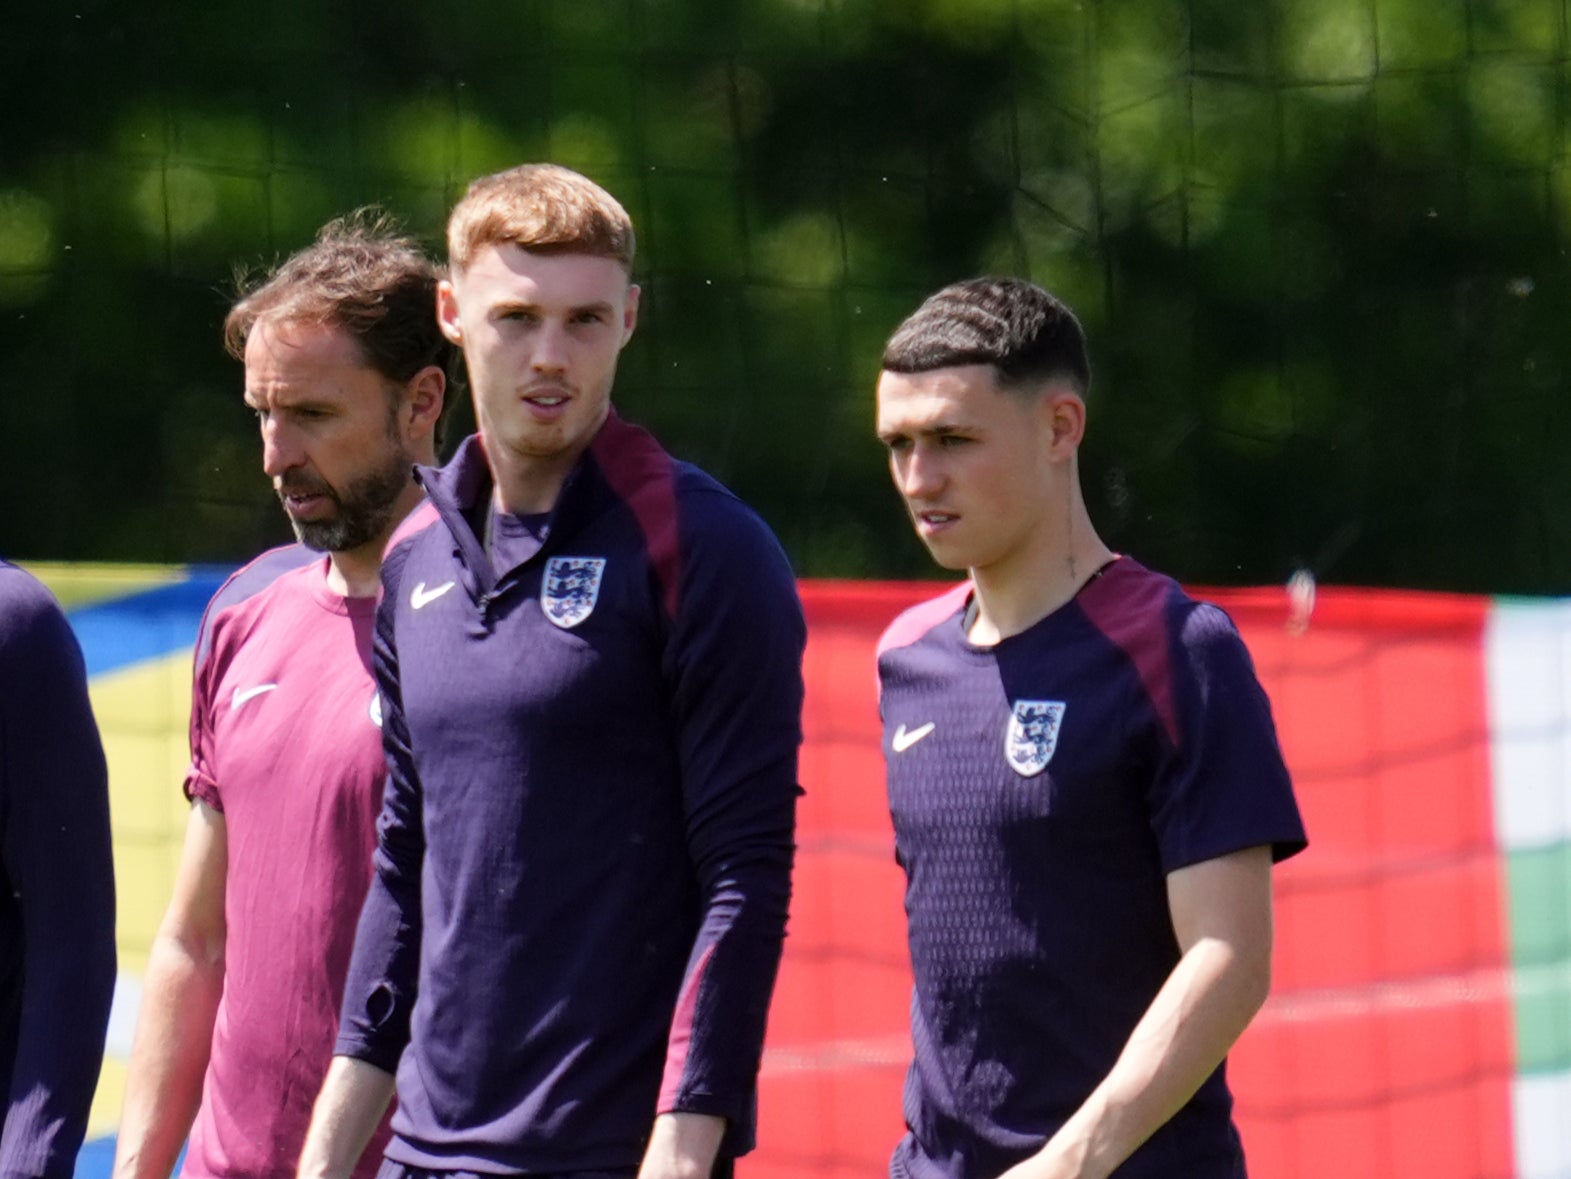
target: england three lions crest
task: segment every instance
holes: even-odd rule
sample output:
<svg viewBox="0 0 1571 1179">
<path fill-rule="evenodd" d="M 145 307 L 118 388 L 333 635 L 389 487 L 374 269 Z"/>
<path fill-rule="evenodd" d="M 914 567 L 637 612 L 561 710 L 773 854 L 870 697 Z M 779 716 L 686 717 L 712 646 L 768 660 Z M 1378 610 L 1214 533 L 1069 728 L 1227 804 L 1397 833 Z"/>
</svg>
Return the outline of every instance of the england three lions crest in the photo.
<svg viewBox="0 0 1571 1179">
<path fill-rule="evenodd" d="M 1005 740 L 1006 759 L 1017 774 L 1026 777 L 1035 776 L 1044 770 L 1053 756 L 1066 707 L 1063 701 L 1018 700 L 1014 704 Z"/>
<path fill-rule="evenodd" d="M 563 629 L 573 628 L 589 617 L 596 605 L 606 563 L 606 558 L 576 557 L 555 557 L 548 560 L 544 571 L 541 601 L 543 611 L 550 622 Z"/>
</svg>

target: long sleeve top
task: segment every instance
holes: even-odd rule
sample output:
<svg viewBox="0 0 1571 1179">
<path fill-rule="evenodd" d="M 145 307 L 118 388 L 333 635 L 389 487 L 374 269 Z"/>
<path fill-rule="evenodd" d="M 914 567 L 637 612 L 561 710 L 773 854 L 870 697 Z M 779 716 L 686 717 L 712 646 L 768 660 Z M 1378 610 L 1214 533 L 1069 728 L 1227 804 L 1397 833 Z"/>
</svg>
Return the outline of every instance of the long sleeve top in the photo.
<svg viewBox="0 0 1571 1179">
<path fill-rule="evenodd" d="M 116 968 L 114 936 L 115 906 L 105 758 L 90 707 L 82 653 L 58 604 L 35 578 L 0 561 L 0 874 L 0 1089 L 7 1101 L 0 1137 L 0 1179 L 70 1177 L 80 1148 L 101 1065 Z"/>
<path fill-rule="evenodd" d="M 756 1076 L 790 893 L 805 629 L 791 573 L 777 542 L 752 512 L 707 475 L 666 455 L 646 433 L 612 416 L 569 478 L 552 514 L 499 571 L 479 540 L 492 482 L 477 440 L 470 439 L 448 467 L 421 475 L 439 519 L 390 550 L 374 652 L 390 767 L 374 878 L 356 939 L 337 1050 L 397 1072 L 398 1107 L 388 1157 L 418 1167 L 486 1172 L 569 1171 L 637 1165 L 657 1113 L 684 1110 L 727 1118 L 726 1155 L 751 1147 Z"/>
</svg>

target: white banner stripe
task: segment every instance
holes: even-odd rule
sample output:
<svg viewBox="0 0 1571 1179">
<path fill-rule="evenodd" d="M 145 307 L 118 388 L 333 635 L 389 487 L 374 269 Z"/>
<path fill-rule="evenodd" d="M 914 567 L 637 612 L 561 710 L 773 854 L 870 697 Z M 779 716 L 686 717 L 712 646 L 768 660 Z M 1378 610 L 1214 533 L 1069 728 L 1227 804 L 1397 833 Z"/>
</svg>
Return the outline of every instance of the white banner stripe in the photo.
<svg viewBox="0 0 1571 1179">
<path fill-rule="evenodd" d="M 1571 601 L 1496 603 L 1486 624 L 1485 651 L 1494 811 L 1498 844 L 1504 851 L 1527 850 L 1565 841 L 1571 834 Z"/>
<path fill-rule="evenodd" d="M 1571 1175 L 1571 1120 L 1566 1115 L 1571 1109 L 1571 1071 L 1552 1074 L 1518 1077 L 1513 1083 L 1514 1141 L 1518 1179 L 1568 1179 Z"/>
<path fill-rule="evenodd" d="M 1484 658 L 1488 701 L 1492 790 L 1497 846 L 1502 857 L 1550 848 L 1571 838 L 1571 601 L 1499 600 L 1492 605 L 1486 625 Z M 1513 1139 L 1517 1179 L 1571 1179 L 1571 1072 L 1516 1077 L 1512 1087 Z M 1553 921 L 1553 914 L 1564 913 L 1567 897 L 1510 898 L 1509 910 L 1518 924 L 1536 912 Z M 1527 971 L 1517 989 L 1518 998 L 1528 992 L 1527 981 L 1548 975 L 1551 988 L 1564 989 L 1564 969 L 1557 972 Z M 1543 931 L 1511 929 L 1511 952 Z"/>
</svg>

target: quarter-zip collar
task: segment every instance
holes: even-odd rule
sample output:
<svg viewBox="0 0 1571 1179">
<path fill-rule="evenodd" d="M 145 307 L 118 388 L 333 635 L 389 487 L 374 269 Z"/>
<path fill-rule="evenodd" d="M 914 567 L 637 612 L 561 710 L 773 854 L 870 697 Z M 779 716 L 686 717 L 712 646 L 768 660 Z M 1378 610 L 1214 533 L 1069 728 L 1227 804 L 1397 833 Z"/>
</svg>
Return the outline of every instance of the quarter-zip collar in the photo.
<svg viewBox="0 0 1571 1179">
<path fill-rule="evenodd" d="M 540 549 L 526 560 L 498 574 L 482 541 L 483 522 L 493 494 L 494 478 L 478 434 L 465 439 L 448 463 L 441 467 L 416 467 L 416 476 L 453 539 L 461 583 L 470 597 L 484 609 L 526 569 L 560 546 L 561 539 L 574 535 L 604 506 L 600 501 L 611 493 L 599 476 L 595 450 L 610 437 L 644 432 L 622 420 L 612 411 L 592 442 L 567 475 L 551 512 Z"/>
</svg>

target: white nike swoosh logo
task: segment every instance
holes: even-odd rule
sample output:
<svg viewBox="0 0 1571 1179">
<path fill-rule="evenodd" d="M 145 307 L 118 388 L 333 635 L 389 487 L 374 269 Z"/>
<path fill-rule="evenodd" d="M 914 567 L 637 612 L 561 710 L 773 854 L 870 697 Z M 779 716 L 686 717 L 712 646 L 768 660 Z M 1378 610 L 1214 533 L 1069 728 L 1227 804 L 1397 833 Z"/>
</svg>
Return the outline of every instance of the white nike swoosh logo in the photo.
<svg viewBox="0 0 1571 1179">
<path fill-rule="evenodd" d="M 247 701 L 257 696 L 277 689 L 278 685 L 274 683 L 266 683 L 246 689 L 236 688 L 233 693 L 231 705 L 231 711 L 237 709 Z"/>
<path fill-rule="evenodd" d="M 908 731 L 903 723 L 898 727 L 891 740 L 892 750 L 897 753 L 904 752 L 933 732 L 936 724 L 930 721 L 912 730 Z"/>
<path fill-rule="evenodd" d="M 455 585 L 455 581 L 450 581 L 431 590 L 427 591 L 423 580 L 413 588 L 411 595 L 411 604 L 414 609 L 419 610 L 449 591 Z"/>
</svg>

